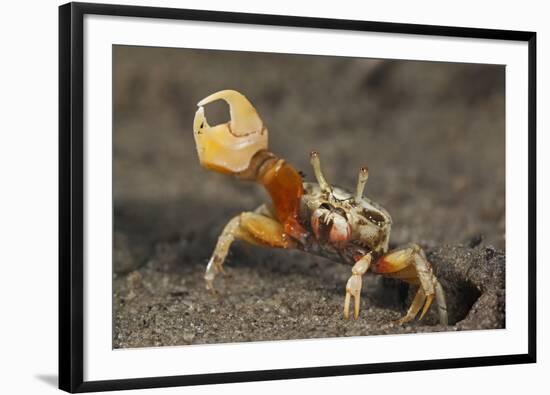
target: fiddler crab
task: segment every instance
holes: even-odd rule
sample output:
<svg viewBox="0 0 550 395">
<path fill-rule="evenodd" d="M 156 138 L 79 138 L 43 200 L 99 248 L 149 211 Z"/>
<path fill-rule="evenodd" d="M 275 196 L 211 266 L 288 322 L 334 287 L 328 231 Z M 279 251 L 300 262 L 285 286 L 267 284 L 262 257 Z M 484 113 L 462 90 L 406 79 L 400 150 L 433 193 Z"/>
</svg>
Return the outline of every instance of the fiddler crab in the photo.
<svg viewBox="0 0 550 395">
<path fill-rule="evenodd" d="M 313 151 L 309 157 L 318 183 L 303 182 L 300 174 L 287 162 L 268 150 L 268 130 L 254 107 L 245 96 L 234 90 L 221 90 L 199 101 L 193 124 L 195 142 L 201 165 L 208 169 L 234 176 L 239 179 L 256 182 L 264 186 L 271 198 L 271 204 L 263 204 L 253 211 L 241 213 L 230 220 L 220 235 L 204 275 L 207 289 L 214 291 L 213 283 L 217 274 L 223 271 L 223 265 L 232 243 L 237 239 L 251 244 L 277 248 L 296 249 L 351 265 L 351 275 L 346 285 L 343 313 L 345 319 L 349 319 L 351 298 L 355 299 L 353 317 L 358 319 L 363 275 L 368 271 L 417 285 L 418 289 L 406 314 L 396 322 L 403 324 L 413 320 L 421 310 L 421 320 L 436 298 L 439 320 L 442 325 L 447 325 L 448 321 L 444 290 L 435 275 L 424 251 L 416 244 L 411 244 L 389 251 L 389 240 L 392 221 L 388 211 L 363 195 L 369 172 L 366 167 L 360 169 L 355 193 L 330 185 L 322 173 L 319 154 Z M 222 99 L 230 106 L 230 122 L 213 126 L 208 124 L 204 111 L 204 105 Z"/>
</svg>

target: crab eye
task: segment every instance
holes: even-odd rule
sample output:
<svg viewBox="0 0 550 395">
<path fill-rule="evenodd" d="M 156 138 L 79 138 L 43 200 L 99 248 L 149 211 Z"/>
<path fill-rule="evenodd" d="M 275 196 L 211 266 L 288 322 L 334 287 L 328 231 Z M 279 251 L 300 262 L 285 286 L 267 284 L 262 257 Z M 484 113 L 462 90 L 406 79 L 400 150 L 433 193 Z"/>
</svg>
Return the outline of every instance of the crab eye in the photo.
<svg viewBox="0 0 550 395">
<path fill-rule="evenodd" d="M 364 211 L 364 216 L 370 221 L 375 224 L 379 226 L 383 225 L 386 221 L 384 217 L 379 213 L 375 211 L 367 210 Z"/>
</svg>

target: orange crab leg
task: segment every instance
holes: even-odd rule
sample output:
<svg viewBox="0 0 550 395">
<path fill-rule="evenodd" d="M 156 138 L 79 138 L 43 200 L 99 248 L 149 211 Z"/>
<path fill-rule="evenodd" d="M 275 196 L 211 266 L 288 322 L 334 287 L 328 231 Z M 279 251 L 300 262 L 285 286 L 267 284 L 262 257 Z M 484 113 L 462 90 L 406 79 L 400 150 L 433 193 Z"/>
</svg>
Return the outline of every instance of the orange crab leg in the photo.
<svg viewBox="0 0 550 395">
<path fill-rule="evenodd" d="M 399 279 L 415 285 L 419 285 L 419 289 L 406 315 L 397 322 L 404 323 L 414 319 L 422 307 L 420 319 L 423 318 L 435 298 L 437 300 L 440 322 L 445 325 L 447 324 L 447 309 L 443 289 L 435 276 L 423 250 L 417 244 L 411 244 L 395 250 L 379 258 L 372 266 L 372 271 L 381 274 L 385 276 Z"/>
<path fill-rule="evenodd" d="M 283 160 L 279 159 L 261 174 L 257 181 L 265 187 L 271 197 L 275 211 L 275 215 L 282 225 L 285 233 L 299 241 L 304 241 L 308 233 L 298 222 L 298 218 L 300 206 L 300 200 L 303 194 L 303 188 L 302 179 L 298 172 L 290 165 Z"/>
<path fill-rule="evenodd" d="M 410 259 L 411 251 L 408 249 L 402 249 L 385 255 L 381 257 L 377 260 L 373 266 L 372 270 L 377 273 L 384 274 L 396 273 L 401 271 L 410 266 Z"/>
<path fill-rule="evenodd" d="M 257 244 L 277 248 L 292 248 L 295 244 L 286 234 L 281 224 L 277 220 L 255 213 L 245 212 L 240 215 L 240 232 L 247 235 L 247 239 L 251 239 Z"/>
<path fill-rule="evenodd" d="M 294 240 L 288 237 L 284 230 L 282 225 L 275 219 L 261 214 L 257 212 L 244 212 L 239 215 L 234 217 L 228 222 L 218 239 L 216 246 L 208 264 L 204 277 L 206 281 L 208 289 L 213 290 L 213 282 L 217 274 L 223 271 L 223 265 L 232 244 L 235 240 L 241 240 L 255 245 L 259 245 L 277 248 L 294 248 L 296 244 Z"/>
</svg>

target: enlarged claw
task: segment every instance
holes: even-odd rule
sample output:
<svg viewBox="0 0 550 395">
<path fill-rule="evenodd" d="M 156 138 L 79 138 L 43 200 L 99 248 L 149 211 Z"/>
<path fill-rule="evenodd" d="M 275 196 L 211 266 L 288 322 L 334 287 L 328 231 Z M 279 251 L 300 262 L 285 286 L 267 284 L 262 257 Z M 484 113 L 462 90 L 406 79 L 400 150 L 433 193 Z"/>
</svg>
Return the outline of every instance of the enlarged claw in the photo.
<svg viewBox="0 0 550 395">
<path fill-rule="evenodd" d="M 222 90 L 205 98 L 198 103 L 199 108 L 195 114 L 194 125 L 194 137 L 200 162 L 204 167 L 224 173 L 235 174 L 247 169 L 253 156 L 259 151 L 267 149 L 268 143 L 268 132 L 256 110 L 244 95 L 234 90 Z M 230 122 L 213 126 L 208 125 L 203 106 L 219 99 L 226 101 L 230 109 Z"/>
</svg>

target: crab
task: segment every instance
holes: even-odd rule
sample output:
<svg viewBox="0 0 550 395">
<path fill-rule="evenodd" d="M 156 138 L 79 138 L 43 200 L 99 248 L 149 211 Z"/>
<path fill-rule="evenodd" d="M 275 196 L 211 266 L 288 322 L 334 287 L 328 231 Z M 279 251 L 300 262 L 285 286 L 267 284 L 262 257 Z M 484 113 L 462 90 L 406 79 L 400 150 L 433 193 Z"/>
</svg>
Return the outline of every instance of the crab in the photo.
<svg viewBox="0 0 550 395">
<path fill-rule="evenodd" d="M 421 247 L 416 244 L 409 244 L 389 251 L 389 242 L 392 220 L 388 212 L 377 203 L 363 195 L 368 177 L 368 170 L 366 166 L 359 170 L 357 185 L 354 193 L 329 184 L 322 173 L 319 152 L 311 152 L 310 159 L 317 183 L 303 182 L 301 175 L 293 166 L 268 150 L 268 130 L 254 107 L 245 96 L 234 90 L 223 90 L 212 94 L 200 101 L 194 119 L 193 132 L 200 164 L 205 168 L 234 176 L 241 180 L 252 181 L 264 186 L 271 198 L 271 202 L 263 204 L 253 211 L 247 211 L 235 216 L 225 225 L 206 268 L 204 276 L 207 290 L 214 291 L 214 281 L 217 274 L 223 272 L 223 265 L 232 244 L 236 239 L 255 245 L 299 250 L 349 265 L 352 271 L 346 285 L 343 308 L 343 317 L 349 320 L 352 297 L 354 320 L 359 317 L 361 292 L 363 275 L 369 271 L 387 277 L 395 278 L 418 287 L 407 313 L 396 322 L 402 324 L 412 321 L 420 314 L 419 320 L 423 319 L 435 298 L 440 324 L 444 325 L 448 323 L 445 293 Z M 230 121 L 210 127 L 205 116 L 204 106 L 218 100 L 223 100 L 229 105 Z"/>
</svg>

